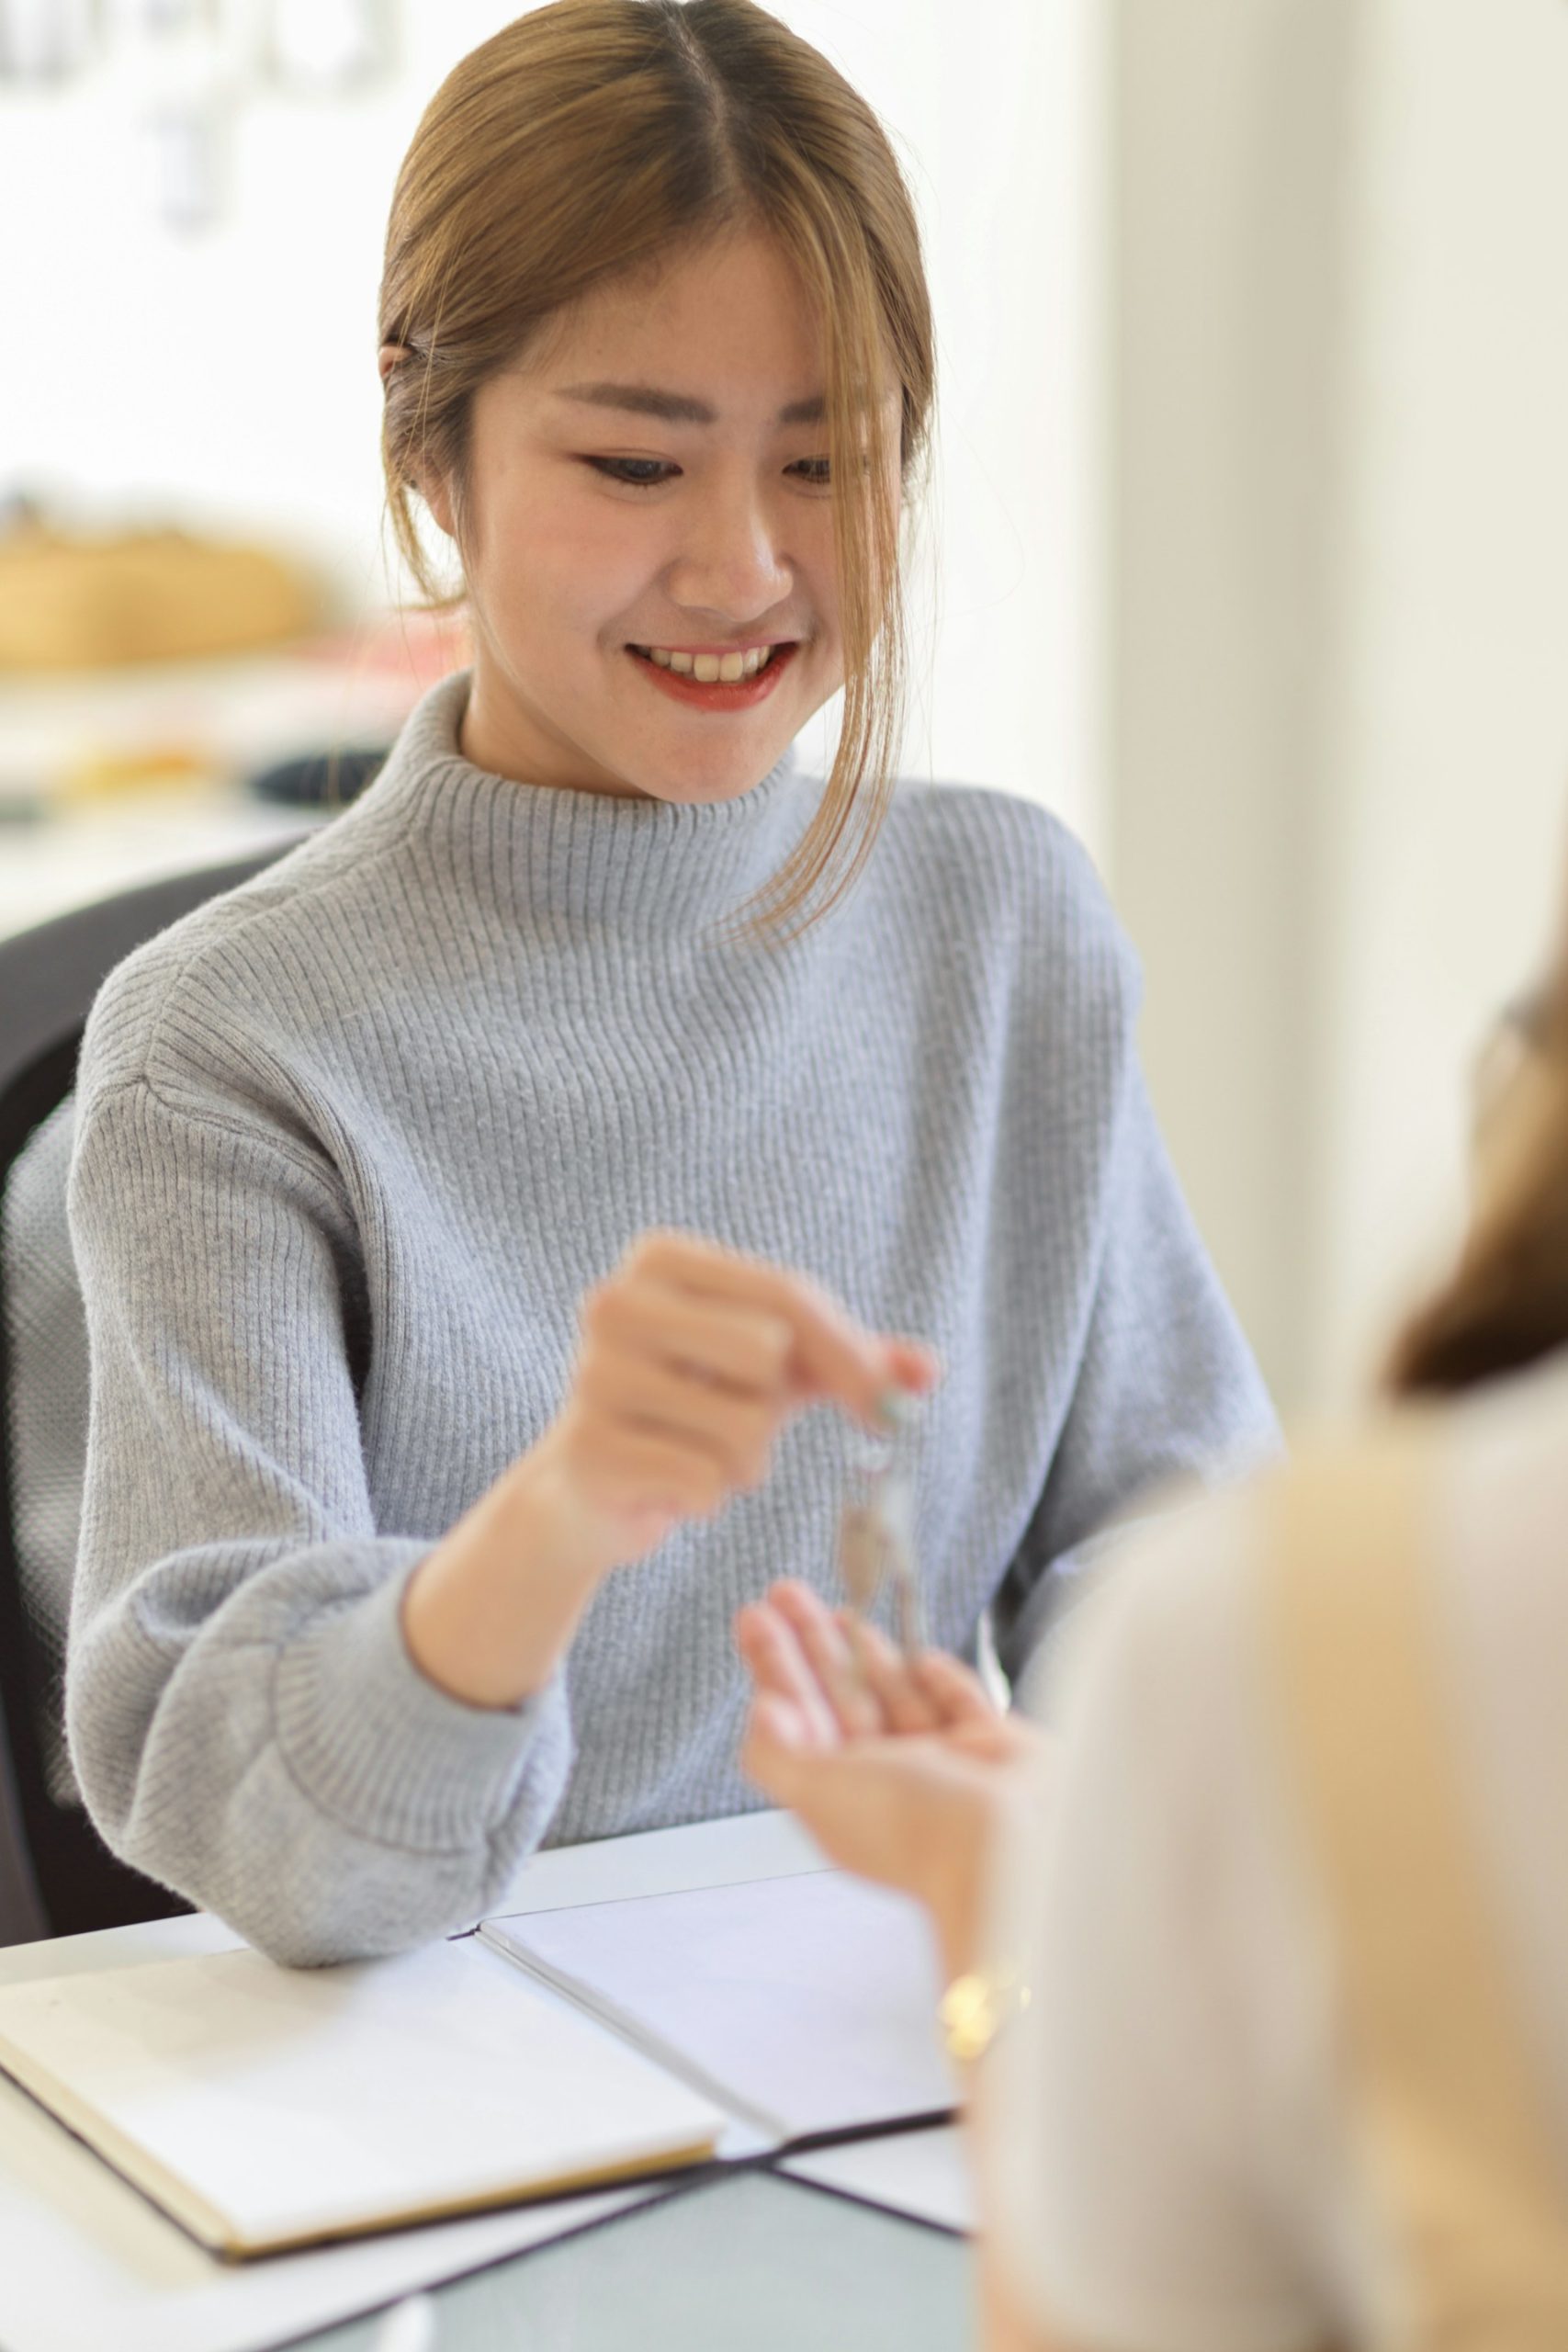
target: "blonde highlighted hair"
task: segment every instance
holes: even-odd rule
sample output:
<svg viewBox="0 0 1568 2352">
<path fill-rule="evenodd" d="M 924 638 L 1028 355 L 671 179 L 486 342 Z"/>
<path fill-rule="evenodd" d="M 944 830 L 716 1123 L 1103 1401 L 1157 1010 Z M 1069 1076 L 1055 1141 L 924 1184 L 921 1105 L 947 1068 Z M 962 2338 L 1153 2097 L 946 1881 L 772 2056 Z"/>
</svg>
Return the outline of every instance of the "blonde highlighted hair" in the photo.
<svg viewBox="0 0 1568 2352">
<path fill-rule="evenodd" d="M 922 489 L 935 376 L 931 310 L 914 209 L 897 162 L 874 111 L 816 50 L 751 0 L 552 0 L 475 49 L 450 74 L 423 115 L 400 173 L 389 215 L 379 314 L 381 342 L 403 355 L 388 371 L 382 454 L 395 537 L 414 578 L 432 603 L 444 602 L 421 542 L 413 500 L 423 481 L 440 480 L 452 501 L 460 547 L 472 401 L 482 383 L 527 355 L 568 308 L 610 279 L 658 270 L 695 242 L 752 228 L 767 232 L 794 267 L 821 339 L 845 684 L 841 740 L 816 815 L 791 856 L 744 910 L 758 926 L 787 935 L 839 900 L 861 870 L 887 807 L 902 738 L 908 662 L 897 511 L 886 491 L 889 456 L 878 396 L 890 369 L 901 390 L 897 476 L 907 499 Z"/>
</svg>

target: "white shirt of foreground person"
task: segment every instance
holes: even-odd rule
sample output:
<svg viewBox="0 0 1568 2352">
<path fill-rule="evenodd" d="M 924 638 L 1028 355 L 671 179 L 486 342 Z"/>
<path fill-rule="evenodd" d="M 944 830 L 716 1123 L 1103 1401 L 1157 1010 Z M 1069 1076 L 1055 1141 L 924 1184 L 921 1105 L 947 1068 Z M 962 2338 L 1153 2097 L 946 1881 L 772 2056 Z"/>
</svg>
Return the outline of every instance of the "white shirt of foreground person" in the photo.
<svg viewBox="0 0 1568 2352">
<path fill-rule="evenodd" d="M 1267 1682 L 1260 1499 L 1237 1489 L 1176 1515 L 1134 1543 L 1060 1645 L 1043 1809 L 1003 1856 L 990 1930 L 995 1953 L 1022 1957 L 1034 1995 L 987 2058 L 980 2094 L 998 2262 L 1014 2298 L 1055 2342 L 1105 2352 L 1317 2352 L 1326 2342 L 1377 2340 L 1396 2290 L 1392 2256 L 1358 2168 L 1342 2087 L 1327 1933 L 1286 1790 L 1284 1736 Z M 1568 1894 L 1559 1793 L 1568 1787 L 1568 1358 L 1562 1353 L 1452 1408 L 1439 1465 L 1441 1549 L 1432 1559 L 1461 1779 L 1474 1802 L 1466 1830 L 1484 1871 L 1555 2143 L 1568 2165 Z"/>
</svg>

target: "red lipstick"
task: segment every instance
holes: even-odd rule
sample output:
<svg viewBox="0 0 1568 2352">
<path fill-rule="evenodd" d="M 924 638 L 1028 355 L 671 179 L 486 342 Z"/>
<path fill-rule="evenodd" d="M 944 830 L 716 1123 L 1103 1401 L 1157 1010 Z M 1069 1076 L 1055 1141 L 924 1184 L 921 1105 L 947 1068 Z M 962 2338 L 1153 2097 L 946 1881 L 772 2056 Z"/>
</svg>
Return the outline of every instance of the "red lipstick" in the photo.
<svg viewBox="0 0 1568 2352">
<path fill-rule="evenodd" d="M 795 641 L 779 645 L 765 665 L 752 676 L 729 683 L 716 681 L 708 683 L 660 667 L 647 655 L 630 645 L 625 650 L 642 675 L 672 698 L 691 707 L 716 712 L 745 711 L 765 701 L 799 650 Z"/>
</svg>

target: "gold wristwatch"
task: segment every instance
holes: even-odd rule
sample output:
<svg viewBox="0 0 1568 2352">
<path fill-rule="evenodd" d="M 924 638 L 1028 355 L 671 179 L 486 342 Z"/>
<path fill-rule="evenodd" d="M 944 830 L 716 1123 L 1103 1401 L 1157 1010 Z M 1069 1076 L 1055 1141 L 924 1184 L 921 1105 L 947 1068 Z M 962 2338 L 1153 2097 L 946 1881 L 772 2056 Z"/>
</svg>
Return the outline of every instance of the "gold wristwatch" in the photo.
<svg viewBox="0 0 1568 2352">
<path fill-rule="evenodd" d="M 959 2064 L 972 2064 L 984 2055 L 1002 2028 L 1030 2007 L 1032 1989 L 1016 1964 L 994 1969 L 977 1969 L 960 1975 L 946 1988 L 937 2009 L 949 2053 Z"/>
</svg>

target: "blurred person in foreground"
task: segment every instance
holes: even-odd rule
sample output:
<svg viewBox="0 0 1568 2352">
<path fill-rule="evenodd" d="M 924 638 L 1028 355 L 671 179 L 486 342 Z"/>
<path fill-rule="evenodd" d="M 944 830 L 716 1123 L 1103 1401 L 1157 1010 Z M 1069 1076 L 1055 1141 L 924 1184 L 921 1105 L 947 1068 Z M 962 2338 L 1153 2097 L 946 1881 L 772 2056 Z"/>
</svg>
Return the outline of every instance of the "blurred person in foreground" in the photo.
<svg viewBox="0 0 1568 2352">
<path fill-rule="evenodd" d="M 966 2064 L 984 2219 L 986 2341 L 994 2352 L 1319 2352 L 1330 2345 L 1523 2352 L 1568 2344 L 1568 1897 L 1558 1805 L 1568 1782 L 1568 948 L 1489 1068 L 1473 1221 L 1452 1275 L 1400 1337 L 1387 1375 L 1392 1402 L 1356 1434 L 1129 1539 L 1057 1656 L 1052 1736 L 995 1713 L 965 1669 L 931 1656 L 908 1663 L 791 1584 L 738 1618 L 738 1640 L 758 1687 L 744 1760 L 761 1788 L 800 1815 L 836 1860 L 927 1905 L 953 1984 L 942 2008 L 954 2057 Z"/>
</svg>

